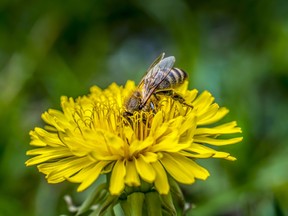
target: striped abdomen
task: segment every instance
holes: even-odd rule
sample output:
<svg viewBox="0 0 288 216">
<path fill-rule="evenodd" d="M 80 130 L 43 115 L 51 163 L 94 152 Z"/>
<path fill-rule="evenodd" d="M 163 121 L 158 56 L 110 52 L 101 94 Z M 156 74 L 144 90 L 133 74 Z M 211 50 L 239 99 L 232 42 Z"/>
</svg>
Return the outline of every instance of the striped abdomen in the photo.
<svg viewBox="0 0 288 216">
<path fill-rule="evenodd" d="M 188 76 L 186 72 L 178 68 L 172 68 L 169 72 L 168 74 L 159 85 L 157 88 L 158 90 L 163 89 L 170 89 L 178 86 L 182 84 Z"/>
</svg>

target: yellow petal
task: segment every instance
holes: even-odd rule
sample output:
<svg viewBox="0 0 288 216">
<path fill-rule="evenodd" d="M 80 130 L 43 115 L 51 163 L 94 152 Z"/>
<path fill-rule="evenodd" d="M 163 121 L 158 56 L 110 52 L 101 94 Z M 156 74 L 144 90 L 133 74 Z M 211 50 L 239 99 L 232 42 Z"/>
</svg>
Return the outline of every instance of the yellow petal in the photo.
<svg viewBox="0 0 288 216">
<path fill-rule="evenodd" d="M 216 115 L 219 109 L 219 105 L 215 103 L 211 105 L 210 106 L 205 108 L 206 109 L 199 109 L 198 107 L 197 114 L 197 122 L 199 125 L 204 122 L 208 119 L 208 120 L 212 118 L 212 117 Z"/>
<path fill-rule="evenodd" d="M 190 152 L 194 152 L 196 153 L 203 158 L 205 158 L 205 156 L 209 157 L 218 158 L 223 158 L 229 160 L 235 160 L 237 159 L 233 157 L 228 153 L 214 150 L 214 149 L 208 147 L 201 144 L 193 143 L 190 147 L 186 149 L 186 153 Z M 200 157 L 195 157 L 198 158 L 202 158 Z"/>
<path fill-rule="evenodd" d="M 32 130 L 30 133 L 30 135 L 32 139 L 36 139 L 41 141 L 47 144 L 45 145 L 54 146 L 52 147 L 65 146 L 59 138 L 58 133 L 54 133 L 48 132 L 45 130 L 41 128 L 36 127 L 33 132 Z M 32 144 L 31 142 L 30 144 Z"/>
<path fill-rule="evenodd" d="M 168 128 L 168 124 L 166 123 L 162 123 L 161 126 L 159 126 L 155 132 L 149 134 L 155 138 L 153 139 L 156 139 L 160 137 L 166 132 Z"/>
<path fill-rule="evenodd" d="M 189 130 L 193 129 L 191 130 L 195 131 L 197 124 L 196 117 L 194 113 L 191 113 L 183 122 L 180 126 L 180 128 L 179 133 L 182 134 L 188 130 Z"/>
<path fill-rule="evenodd" d="M 173 178 L 177 180 L 178 182 L 186 184 L 190 184 L 194 182 L 195 181 L 194 179 L 195 177 L 201 179 L 206 179 L 209 175 L 208 171 L 202 167 L 196 164 L 194 161 L 183 156 L 181 154 L 173 153 L 167 154 L 169 153 L 163 153 L 163 157 L 161 160 L 162 163 L 165 168 Z"/>
<path fill-rule="evenodd" d="M 184 91 L 181 93 L 185 94 L 185 98 L 188 103 L 190 103 L 195 100 L 196 96 L 197 98 L 198 90 L 194 89 L 193 90 L 186 91 L 186 92 Z"/>
<path fill-rule="evenodd" d="M 112 171 L 110 182 L 109 190 L 112 196 L 113 195 L 118 195 L 121 193 L 125 186 L 124 181 L 126 173 L 125 161 L 123 160 L 118 160 L 115 164 Z"/>
<path fill-rule="evenodd" d="M 213 154 L 217 152 L 217 151 L 204 145 L 196 143 L 192 143 L 189 148 L 185 149 L 188 151 L 195 152 L 200 154 L 213 153 Z"/>
<path fill-rule="evenodd" d="M 163 122 L 163 116 L 162 112 L 159 112 L 154 116 L 150 132 L 151 135 L 155 134 L 160 127 L 161 129 L 161 126 Z"/>
<path fill-rule="evenodd" d="M 57 148 L 39 148 L 27 151 L 26 154 L 29 155 L 38 155 L 26 161 L 26 166 L 29 166 L 39 164 L 44 162 L 51 161 L 56 159 L 60 160 L 63 158 L 67 157 L 72 156 L 71 152 L 67 151 L 67 148 L 61 147 Z"/>
<path fill-rule="evenodd" d="M 91 164 L 91 161 L 90 161 L 85 158 L 74 158 L 68 157 L 70 158 L 64 159 L 58 165 L 56 162 L 54 170 L 50 173 L 49 173 L 47 177 L 49 182 L 53 182 L 59 178 L 65 177 L 63 178 L 68 178 L 73 175 L 75 174 L 85 167 Z"/>
<path fill-rule="evenodd" d="M 71 164 L 78 165 L 76 164 L 81 164 L 86 160 L 82 158 L 70 157 L 66 157 L 68 158 L 60 159 L 56 162 L 47 163 L 43 163 L 37 166 L 38 170 L 43 173 L 48 174 L 49 174 L 57 170 L 65 170 L 68 164 L 69 167 Z M 87 166 L 92 163 L 94 163 L 88 161 L 87 164 L 84 164 Z"/>
<path fill-rule="evenodd" d="M 101 161 L 96 164 L 92 164 L 89 166 L 83 169 L 78 173 L 71 178 L 68 179 L 68 180 L 76 182 L 82 182 L 80 185 L 77 189 L 78 192 L 80 192 L 84 190 L 90 186 L 94 181 L 96 181 L 100 174 L 102 170 L 109 162 L 107 161 Z"/>
<path fill-rule="evenodd" d="M 169 154 L 163 153 L 163 158 L 160 160 L 162 164 L 169 174 L 176 180 L 181 183 L 187 184 L 191 184 L 195 181 L 194 179 L 194 175 L 190 172 L 187 169 L 186 164 L 181 164 L 182 160 L 186 157 L 182 156 L 179 156 L 182 157 L 180 160 L 178 155 L 178 159 L 173 157 Z"/>
<path fill-rule="evenodd" d="M 200 122 L 200 121 L 198 122 L 197 120 L 197 125 L 206 125 L 214 123 L 218 121 L 224 117 L 229 111 L 227 108 L 223 107 L 221 107 L 214 116 L 212 116 L 209 118 L 205 119 Z"/>
<path fill-rule="evenodd" d="M 224 134 L 241 133 L 241 128 L 237 127 L 236 128 L 237 124 L 234 120 L 233 122 L 228 122 L 230 123 L 223 124 L 219 126 L 211 128 L 197 128 L 195 132 L 195 135 L 200 135 L 204 134 L 211 135 Z"/>
<path fill-rule="evenodd" d="M 149 137 L 142 141 L 136 140 L 134 140 L 131 144 L 129 148 L 129 152 L 132 157 L 132 155 L 136 155 L 140 152 L 148 147 L 152 146 L 155 141 L 153 138 L 154 137 L 149 136 Z"/>
<path fill-rule="evenodd" d="M 194 141 L 199 143 L 203 143 L 219 146 L 233 144 L 237 143 L 241 141 L 242 141 L 243 137 L 240 137 L 228 139 L 216 139 L 207 137 L 197 136 L 194 139 Z"/>
<path fill-rule="evenodd" d="M 156 176 L 154 184 L 157 190 L 160 194 L 168 194 L 170 188 L 168 180 L 165 169 L 163 167 L 159 161 L 156 162 L 151 164 L 155 170 L 156 174 Z"/>
<path fill-rule="evenodd" d="M 214 99 L 211 94 L 211 93 L 207 92 L 209 91 L 205 91 L 203 92 L 194 100 L 192 104 L 193 104 L 194 108 L 198 110 L 198 111 L 203 113 L 204 112 L 205 112 L 210 105 L 214 100 Z"/>
<path fill-rule="evenodd" d="M 132 128 L 127 126 L 125 126 L 124 129 L 124 133 L 126 140 L 127 138 L 128 143 L 132 143 L 133 139 L 135 135 L 135 134 Z"/>
<path fill-rule="evenodd" d="M 127 172 L 125 178 L 125 183 L 129 186 L 136 186 L 134 187 L 140 186 L 141 182 L 140 184 L 140 179 L 137 172 L 134 160 L 132 161 L 127 161 L 126 164 L 126 168 Z"/>
<path fill-rule="evenodd" d="M 173 137 L 175 138 L 167 139 L 166 139 L 162 141 L 158 144 L 152 146 L 151 151 L 156 152 L 178 152 L 189 147 L 190 145 L 190 143 L 184 143 L 182 144 L 178 143 L 179 138 L 177 137 Z"/>
<path fill-rule="evenodd" d="M 147 163 L 149 163 L 156 162 L 158 159 L 158 155 L 152 152 L 145 152 L 139 156 L 143 158 L 142 159 Z"/>
<path fill-rule="evenodd" d="M 229 155 L 229 156 L 225 158 L 223 158 L 227 160 L 234 161 L 238 159 L 234 157 Z"/>
<path fill-rule="evenodd" d="M 137 171 L 143 180 L 149 183 L 151 183 L 155 180 L 156 174 L 154 169 L 150 163 L 146 163 L 144 159 L 142 157 L 138 157 L 140 158 L 135 159 L 135 163 Z"/>
<path fill-rule="evenodd" d="M 122 139 L 118 136 L 117 135 L 107 131 L 102 130 L 103 136 L 105 137 L 106 145 L 108 149 L 109 153 L 110 151 L 112 155 L 117 154 L 122 154 L 122 148 L 124 143 L 123 139 Z"/>
<path fill-rule="evenodd" d="M 200 154 L 188 152 L 186 148 L 186 151 L 181 152 L 180 154 L 186 157 L 191 158 L 207 158 L 214 157 L 215 153 L 208 153 Z"/>
</svg>

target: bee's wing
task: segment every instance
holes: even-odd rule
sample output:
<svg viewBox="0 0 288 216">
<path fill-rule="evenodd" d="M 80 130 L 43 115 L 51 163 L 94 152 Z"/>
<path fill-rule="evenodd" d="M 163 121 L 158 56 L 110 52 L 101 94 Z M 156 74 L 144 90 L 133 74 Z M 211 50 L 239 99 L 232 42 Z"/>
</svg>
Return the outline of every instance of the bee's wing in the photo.
<svg viewBox="0 0 288 216">
<path fill-rule="evenodd" d="M 149 72 L 149 70 L 150 72 L 152 68 L 156 66 L 154 65 L 156 65 L 162 61 L 165 55 L 165 53 L 163 53 L 159 55 L 149 67 L 145 74 L 142 78 L 138 85 L 138 88 L 142 85 L 145 79 L 145 78 Z"/>
<path fill-rule="evenodd" d="M 170 56 L 161 60 L 160 62 L 156 64 L 149 70 L 144 78 L 143 77 L 144 87 L 143 99 L 141 105 L 143 108 L 144 106 L 155 90 L 159 85 L 166 77 L 169 73 L 173 66 L 175 62 L 175 58 L 174 56 Z"/>
</svg>

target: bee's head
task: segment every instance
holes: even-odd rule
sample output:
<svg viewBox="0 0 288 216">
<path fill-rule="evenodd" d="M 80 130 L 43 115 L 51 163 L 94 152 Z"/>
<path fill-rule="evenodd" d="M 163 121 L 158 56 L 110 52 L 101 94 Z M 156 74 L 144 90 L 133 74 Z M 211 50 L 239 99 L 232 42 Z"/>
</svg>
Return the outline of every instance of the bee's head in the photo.
<svg viewBox="0 0 288 216">
<path fill-rule="evenodd" d="M 141 93 L 138 91 L 134 91 L 131 95 L 127 100 L 125 104 L 126 112 L 131 114 L 131 115 L 136 111 L 138 111 L 142 108 L 140 108 L 142 97 L 141 98 Z"/>
</svg>

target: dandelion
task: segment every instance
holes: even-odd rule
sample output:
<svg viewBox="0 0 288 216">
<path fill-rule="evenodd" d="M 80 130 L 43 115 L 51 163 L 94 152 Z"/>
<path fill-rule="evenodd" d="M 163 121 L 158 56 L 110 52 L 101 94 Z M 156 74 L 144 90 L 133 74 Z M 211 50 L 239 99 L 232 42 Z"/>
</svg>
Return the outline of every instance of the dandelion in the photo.
<svg viewBox="0 0 288 216">
<path fill-rule="evenodd" d="M 143 200 L 142 194 L 149 192 L 162 196 L 162 207 L 165 202 L 165 197 L 169 196 L 174 183 L 191 184 L 197 179 L 205 180 L 209 176 L 209 172 L 203 167 L 197 164 L 196 160 L 206 158 L 221 158 L 233 161 L 237 159 L 226 152 L 214 150 L 211 146 L 219 146 L 237 143 L 241 141 L 243 137 L 225 138 L 227 134 L 241 133 L 241 130 L 234 121 L 216 126 L 214 125 L 228 113 L 228 109 L 219 106 L 209 92 L 205 91 L 199 95 L 197 90 L 187 90 L 188 82 L 184 83 L 178 90 L 185 100 L 191 107 L 174 100 L 170 96 L 160 95 L 159 104 L 154 111 L 138 111 L 128 118 L 123 113 L 125 100 L 136 87 L 134 81 L 128 81 L 124 87 L 112 83 L 105 91 L 93 85 L 90 95 L 74 99 L 63 96 L 61 100 L 62 111 L 51 109 L 42 114 L 42 118 L 47 125 L 43 128 L 36 127 L 30 134 L 31 138 L 31 145 L 37 148 L 27 151 L 27 155 L 33 156 L 26 162 L 26 166 L 37 165 L 40 172 L 44 173 L 49 183 L 56 183 L 67 181 L 79 184 L 77 191 L 83 191 L 93 184 L 102 175 L 107 175 L 107 192 L 111 198 L 109 205 L 115 204 L 119 198 L 129 195 L 138 196 L 138 200 Z M 147 194 L 145 203 L 152 203 Z"/>
</svg>

